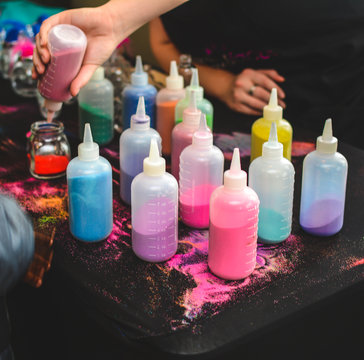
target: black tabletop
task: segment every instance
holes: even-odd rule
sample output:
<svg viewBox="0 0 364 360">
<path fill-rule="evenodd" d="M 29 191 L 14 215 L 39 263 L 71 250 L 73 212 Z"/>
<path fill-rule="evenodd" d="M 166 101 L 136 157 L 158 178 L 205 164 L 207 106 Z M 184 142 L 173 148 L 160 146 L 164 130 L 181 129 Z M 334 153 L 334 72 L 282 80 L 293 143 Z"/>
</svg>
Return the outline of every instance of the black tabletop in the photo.
<svg viewBox="0 0 364 360">
<path fill-rule="evenodd" d="M 26 135 L 32 122 L 41 119 L 36 102 L 12 96 L 0 108 L 0 189 L 13 195 L 31 215 L 38 230 L 48 234 L 56 228 L 54 258 L 52 266 L 52 285 L 73 299 L 76 304 L 118 344 L 127 342 L 154 349 L 168 355 L 188 356 L 220 353 L 254 338 L 259 338 L 272 327 L 308 313 L 321 304 L 325 304 L 334 297 L 350 296 L 363 286 L 364 242 L 364 224 L 362 220 L 363 183 L 364 175 L 364 151 L 339 142 L 339 150 L 348 160 L 349 168 L 344 225 L 338 235 L 324 238 L 314 237 L 303 232 L 298 223 L 302 164 L 304 155 L 313 150 L 317 134 L 311 137 L 295 132 L 292 161 L 296 170 L 292 235 L 284 242 L 277 245 L 259 245 L 256 268 L 252 275 L 242 281 L 224 281 L 210 273 L 207 264 L 208 230 L 194 230 L 179 223 L 179 247 L 176 255 L 167 262 L 156 264 L 147 263 L 137 258 L 131 248 L 131 229 L 130 208 L 119 199 L 119 186 L 118 133 L 111 144 L 101 149 L 101 155 L 109 160 L 113 169 L 114 211 L 114 225 L 112 234 L 105 241 L 95 244 L 85 244 L 74 239 L 69 232 L 67 205 L 67 186 L 65 178 L 47 181 L 34 179 L 29 173 L 26 152 Z M 229 166 L 233 147 L 240 146 L 243 170 L 249 169 L 250 134 L 228 132 L 224 134 L 215 134 L 215 144 L 223 150 L 226 159 L 225 167 Z M 72 156 L 76 156 L 77 139 L 77 102 L 65 106 L 61 115 L 72 150 Z M 53 299 L 55 306 L 62 306 L 62 300 Z"/>
</svg>

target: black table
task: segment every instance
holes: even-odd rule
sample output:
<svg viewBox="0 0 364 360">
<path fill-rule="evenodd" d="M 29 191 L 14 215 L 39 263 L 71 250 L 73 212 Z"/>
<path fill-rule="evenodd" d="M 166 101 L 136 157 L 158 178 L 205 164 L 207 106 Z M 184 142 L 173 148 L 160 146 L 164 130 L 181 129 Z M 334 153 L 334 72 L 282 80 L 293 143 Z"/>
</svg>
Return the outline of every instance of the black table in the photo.
<svg viewBox="0 0 364 360">
<path fill-rule="evenodd" d="M 38 230 L 46 234 L 56 229 L 53 265 L 41 289 L 30 289 L 21 283 L 9 296 L 9 304 L 13 325 L 13 344 L 18 358 L 62 358 L 121 358 L 135 358 L 136 354 L 147 356 L 155 354 L 162 358 L 217 358 L 234 354 L 248 358 L 261 358 L 273 353 L 277 355 L 298 354 L 309 356 L 313 352 L 324 355 L 355 352 L 359 349 L 364 331 L 357 327 L 364 318 L 360 303 L 363 298 L 364 230 L 362 205 L 364 198 L 364 152 L 339 142 L 339 150 L 348 160 L 349 170 L 344 227 L 339 234 L 326 238 L 313 237 L 304 233 L 298 225 L 298 216 L 303 155 L 312 149 L 316 136 L 311 137 L 311 143 L 297 141 L 308 137 L 295 131 L 293 163 L 296 169 L 292 236 L 282 244 L 273 246 L 259 245 L 256 269 L 250 277 L 241 281 L 224 281 L 211 274 L 207 267 L 208 230 L 193 230 L 180 223 L 178 253 L 168 262 L 151 265 L 136 258 L 131 249 L 130 208 L 121 202 L 118 193 L 118 134 L 111 144 L 100 151 L 113 165 L 114 193 L 114 231 L 107 240 L 98 244 L 84 244 L 73 239 L 69 232 L 65 178 L 51 181 L 35 180 L 28 171 L 25 147 L 25 135 L 32 122 L 40 118 L 35 100 L 24 100 L 8 92 L 0 112 L 0 190 L 12 193 L 31 215 Z M 224 150 L 227 168 L 233 147 L 237 145 L 241 147 L 243 169 L 247 170 L 249 163 L 249 136 L 240 133 L 229 135 L 215 135 L 215 142 Z M 75 157 L 78 141 L 77 136 L 77 103 L 64 107 L 61 117 Z"/>
</svg>

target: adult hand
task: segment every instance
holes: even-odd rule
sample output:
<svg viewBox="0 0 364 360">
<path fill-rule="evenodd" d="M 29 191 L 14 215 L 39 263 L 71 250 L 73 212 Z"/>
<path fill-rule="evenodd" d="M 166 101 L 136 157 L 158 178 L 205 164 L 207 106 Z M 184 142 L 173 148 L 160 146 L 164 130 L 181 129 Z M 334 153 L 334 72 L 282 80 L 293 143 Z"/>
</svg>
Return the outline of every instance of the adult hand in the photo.
<svg viewBox="0 0 364 360">
<path fill-rule="evenodd" d="M 231 82 L 230 91 L 223 96 L 222 99 L 231 109 L 250 115 L 261 115 L 264 107 L 269 101 L 270 95 L 272 88 L 276 88 L 278 96 L 278 104 L 284 108 L 287 107 L 283 100 L 285 98 L 285 94 L 281 87 L 277 84 L 285 81 L 284 77 L 278 74 L 276 70 L 271 69 L 265 70 L 254 70 L 249 68 L 244 70 L 236 76 L 231 78 Z"/>
<path fill-rule="evenodd" d="M 87 37 L 87 47 L 81 68 L 78 74 L 71 84 L 70 89 L 72 96 L 76 96 L 81 88 L 88 82 L 95 70 L 107 60 L 122 39 L 122 35 L 115 24 L 114 18 L 106 5 L 95 8 L 87 8 L 67 10 L 59 13 L 50 17 L 43 22 L 39 32 L 36 37 L 36 46 L 33 55 L 33 72 L 32 77 L 35 79 L 44 73 L 46 65 L 50 62 L 50 55 L 47 44 L 48 42 L 48 31 L 54 26 L 58 24 L 71 24 L 83 30 Z"/>
</svg>

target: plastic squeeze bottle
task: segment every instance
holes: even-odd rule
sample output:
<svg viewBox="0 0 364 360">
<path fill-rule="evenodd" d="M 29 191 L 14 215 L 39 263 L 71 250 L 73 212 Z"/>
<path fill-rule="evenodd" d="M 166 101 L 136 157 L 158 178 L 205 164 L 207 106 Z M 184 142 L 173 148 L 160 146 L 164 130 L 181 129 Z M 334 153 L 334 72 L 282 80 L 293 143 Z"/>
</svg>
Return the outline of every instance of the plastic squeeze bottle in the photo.
<svg viewBox="0 0 364 360">
<path fill-rule="evenodd" d="M 151 128 L 150 127 L 150 117 L 145 112 L 144 98 L 141 96 L 138 103 L 136 114 L 133 115 L 130 122 L 131 127 L 122 132 L 119 143 L 120 155 L 120 196 L 124 202 L 130 205 L 131 203 L 131 184 L 135 176 L 143 171 L 143 161 L 148 156 L 150 149 L 150 145 L 151 139 L 155 139 L 160 153 L 161 153 L 161 138 L 157 131 Z"/>
<path fill-rule="evenodd" d="M 70 230 L 73 236 L 80 240 L 88 242 L 94 242 L 102 240 L 108 237 L 112 231 L 113 223 L 112 190 L 112 171 L 110 163 L 104 158 L 99 155 L 99 146 L 93 142 L 90 125 L 86 123 L 83 143 L 79 144 L 78 149 L 78 157 L 72 159 L 67 168 L 68 199 L 69 205 L 69 214 Z"/>
<path fill-rule="evenodd" d="M 152 85 L 148 83 L 148 75 L 143 69 L 142 60 L 139 54 L 136 58 L 135 71 L 131 75 L 131 84 L 126 85 L 122 92 L 122 112 L 123 130 L 124 130 L 130 127 L 130 120 L 132 116 L 136 113 L 136 110 L 140 95 L 144 97 L 146 112 L 150 117 L 150 126 L 155 129 L 155 105 L 156 101 L 157 89 Z"/>
<path fill-rule="evenodd" d="M 183 83 L 183 77 L 178 74 L 176 61 L 170 61 L 170 74 L 166 78 L 166 87 L 162 89 L 157 93 L 156 100 L 156 128 L 161 136 L 163 144 L 163 154 L 167 155 L 171 155 L 171 136 L 173 128 L 175 124 L 175 109 L 177 102 L 185 97 L 185 91 Z"/>
<path fill-rule="evenodd" d="M 262 155 L 262 147 L 264 142 L 268 141 L 272 121 L 274 121 L 277 126 L 278 140 L 283 146 L 283 156 L 289 160 L 291 160 L 292 132 L 293 134 L 292 128 L 288 121 L 282 118 L 283 109 L 278 104 L 277 91 L 274 87 L 271 92 L 269 103 L 263 108 L 263 117 L 255 121 L 252 126 L 251 135 L 251 161 Z"/>
<path fill-rule="evenodd" d="M 196 91 L 192 89 L 189 101 L 189 106 L 184 110 L 183 114 L 183 118 L 182 122 L 175 125 L 172 131 L 172 138 L 171 161 L 171 172 L 174 177 L 179 181 L 179 163 L 180 155 L 183 149 L 188 146 L 192 144 L 192 138 L 194 133 L 198 130 L 200 122 L 201 115 L 201 111 L 197 109 L 196 102 Z"/>
<path fill-rule="evenodd" d="M 132 182 L 131 191 L 132 244 L 133 252 L 140 258 L 146 261 L 153 262 L 159 262 L 167 260 L 176 253 L 178 244 L 178 185 L 176 179 L 170 174 L 165 171 L 165 159 L 160 157 L 156 139 L 151 139 L 149 157 L 144 158 L 143 167 L 143 172 L 137 175 Z"/>
<path fill-rule="evenodd" d="M 345 201 L 346 185 L 348 166 L 347 161 L 343 155 L 337 152 L 337 138 L 333 137 L 332 130 L 332 123 L 331 119 L 327 119 L 324 126 L 323 135 L 317 138 L 316 150 L 306 155 L 303 164 L 302 184 L 300 214 L 300 226 L 307 232 L 314 235 L 323 236 L 329 236 L 335 234 L 340 231 L 343 225 Z"/>
<path fill-rule="evenodd" d="M 101 65 L 95 72 L 88 83 L 81 89 L 78 96 L 79 122 L 79 129 L 80 137 L 81 139 L 84 132 L 84 127 L 86 123 L 89 123 L 91 127 L 94 141 L 100 145 L 105 145 L 112 141 L 114 129 L 114 99 L 113 86 L 110 80 L 106 79 L 104 76 L 104 69 Z"/>
<path fill-rule="evenodd" d="M 208 265 L 211 271 L 216 275 L 224 279 L 231 280 L 235 280 L 242 279 L 250 275 L 254 270 L 256 262 L 257 244 L 257 235 L 259 204 L 259 200 L 257 195 L 254 190 L 247 186 L 247 173 L 241 170 L 239 149 L 235 147 L 230 169 L 224 172 L 224 185 L 219 187 L 212 193 L 210 203 L 210 221 L 209 236 Z"/>
<path fill-rule="evenodd" d="M 269 140 L 263 144 L 262 156 L 255 159 L 249 166 L 249 185 L 257 194 L 260 200 L 259 211 L 258 236 L 258 241 L 265 243 L 278 243 L 286 239 L 291 232 L 293 204 L 294 178 L 295 171 L 291 162 L 283 157 L 283 145 L 278 142 L 277 134 L 276 123 L 272 121 Z"/>
<path fill-rule="evenodd" d="M 186 87 L 186 94 L 185 98 L 179 101 L 176 106 L 175 111 L 175 122 L 178 123 L 182 121 L 183 117 L 183 111 L 188 107 L 189 103 L 189 98 L 192 90 L 196 90 L 196 94 L 197 108 L 201 110 L 206 116 L 207 124 L 209 128 L 213 131 L 213 106 L 210 101 L 204 98 L 204 89 L 199 84 L 198 72 L 197 68 L 192 68 L 192 75 L 190 85 Z"/>
<path fill-rule="evenodd" d="M 205 114 L 201 113 L 200 128 L 193 134 L 192 143 L 183 150 L 180 156 L 179 189 L 180 198 L 179 199 L 179 206 L 181 219 L 186 225 L 196 228 L 207 228 L 209 225 L 209 214 L 210 196 L 215 189 L 222 184 L 223 179 L 224 161 L 224 157 L 222 151 L 213 144 L 213 137 L 209 128 L 207 127 Z"/>
<path fill-rule="evenodd" d="M 48 34 L 48 45 L 51 56 L 51 60 L 47 67 L 38 84 L 38 89 L 40 93 L 45 99 L 44 105 L 47 110 L 47 120 L 51 121 L 55 112 L 61 109 L 62 102 L 70 100 L 72 96 L 69 89 L 71 83 L 78 73 L 82 63 L 87 44 L 87 39 L 83 31 L 75 26 L 66 24 L 62 24 L 52 27 Z"/>
</svg>

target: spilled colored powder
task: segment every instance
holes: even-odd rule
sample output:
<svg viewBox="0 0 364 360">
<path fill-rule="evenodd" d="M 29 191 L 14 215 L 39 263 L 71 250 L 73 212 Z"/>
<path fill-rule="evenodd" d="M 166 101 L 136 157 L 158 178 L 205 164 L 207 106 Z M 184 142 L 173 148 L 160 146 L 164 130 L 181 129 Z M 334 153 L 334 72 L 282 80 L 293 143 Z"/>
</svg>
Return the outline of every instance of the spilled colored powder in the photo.
<svg viewBox="0 0 364 360">
<path fill-rule="evenodd" d="M 69 162 L 69 158 L 67 156 L 55 155 L 36 155 L 34 158 L 34 172 L 39 175 L 48 175 L 61 173 L 65 171 Z"/>
</svg>

